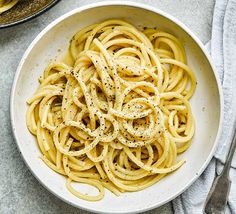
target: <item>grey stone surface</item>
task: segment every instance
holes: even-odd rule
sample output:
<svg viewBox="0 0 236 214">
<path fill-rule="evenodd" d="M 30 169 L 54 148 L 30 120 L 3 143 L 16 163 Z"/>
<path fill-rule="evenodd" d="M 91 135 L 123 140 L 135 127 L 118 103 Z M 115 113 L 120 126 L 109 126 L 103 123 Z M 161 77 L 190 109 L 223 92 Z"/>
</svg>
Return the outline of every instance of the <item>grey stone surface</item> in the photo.
<svg viewBox="0 0 236 214">
<path fill-rule="evenodd" d="M 39 183 L 32 175 L 24 163 L 13 139 L 10 126 L 9 105 L 10 92 L 11 86 L 17 66 L 25 50 L 38 33 L 51 22 L 58 17 L 76 7 L 98 1 L 99 0 L 63 0 L 49 11 L 33 20 L 15 27 L 0 30 L 0 214 L 6 214 L 17 213 L 21 214 L 36 213 L 89 213 L 73 207 L 65 203 L 50 193 L 43 187 Z M 143 2 L 157 7 L 173 15 L 184 23 L 205 43 L 210 39 L 212 14 L 214 5 L 214 0 L 160 0 L 139 0 L 136 2 Z M 161 213 L 172 213 L 172 207 L 170 203 L 147 213 Z"/>
</svg>

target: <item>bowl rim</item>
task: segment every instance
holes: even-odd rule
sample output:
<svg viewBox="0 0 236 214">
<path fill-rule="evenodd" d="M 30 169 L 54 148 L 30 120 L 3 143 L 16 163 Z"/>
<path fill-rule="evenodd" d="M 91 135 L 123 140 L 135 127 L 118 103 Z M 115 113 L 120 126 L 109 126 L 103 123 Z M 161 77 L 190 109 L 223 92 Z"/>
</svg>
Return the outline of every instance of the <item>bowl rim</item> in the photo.
<svg viewBox="0 0 236 214">
<path fill-rule="evenodd" d="M 11 90 L 10 103 L 10 117 L 12 130 L 14 139 L 21 154 L 25 163 L 28 167 L 33 175 L 39 182 L 42 185 L 51 193 L 65 202 L 73 206 L 87 211 L 91 211 L 97 213 L 114 213 L 118 214 L 125 213 L 138 213 L 147 211 L 158 207 L 169 202 L 174 199 L 182 193 L 192 185 L 203 172 L 206 168 L 211 160 L 214 154 L 217 147 L 222 130 L 223 114 L 223 107 L 224 105 L 222 88 L 218 74 L 215 69 L 211 58 L 209 54 L 206 50 L 202 42 L 198 38 L 186 25 L 181 22 L 176 18 L 161 10 L 152 6 L 146 4 L 129 1 L 102 1 L 100 2 L 92 3 L 79 7 L 68 12 L 58 18 L 52 22 L 38 34 L 38 35 L 31 43 L 23 55 L 15 74 L 14 79 Z M 14 99 L 16 91 L 16 87 L 19 76 L 21 72 L 22 67 L 28 55 L 31 51 L 37 42 L 50 30 L 59 23 L 65 19 L 76 14 L 89 9 L 100 7 L 104 7 L 105 6 L 129 6 L 138 8 L 150 11 L 158 14 L 166 18 L 176 24 L 188 34 L 196 43 L 198 45 L 205 56 L 213 72 L 215 78 L 220 100 L 219 105 L 220 110 L 218 129 L 215 138 L 213 146 L 207 158 L 204 163 L 199 170 L 198 173 L 194 174 L 192 178 L 182 189 L 175 193 L 171 197 L 166 200 L 163 200 L 158 203 L 150 205 L 141 209 L 126 212 L 118 211 L 108 211 L 110 212 L 95 209 L 85 205 L 77 204 L 71 201 L 65 197 L 60 195 L 53 190 L 48 184 L 44 183 L 40 179 L 34 171 L 34 169 L 30 167 L 22 153 L 21 148 L 18 137 L 15 127 L 14 108 Z"/>
<path fill-rule="evenodd" d="M 44 13 L 50 9 L 62 0 L 53 0 L 50 4 L 36 12 L 31 14 L 31 15 L 24 17 L 23 18 L 13 22 L 5 24 L 0 24 L 0 29 L 8 28 L 25 22 L 32 20 L 32 19 L 37 17 L 38 16 L 39 16 Z"/>
</svg>

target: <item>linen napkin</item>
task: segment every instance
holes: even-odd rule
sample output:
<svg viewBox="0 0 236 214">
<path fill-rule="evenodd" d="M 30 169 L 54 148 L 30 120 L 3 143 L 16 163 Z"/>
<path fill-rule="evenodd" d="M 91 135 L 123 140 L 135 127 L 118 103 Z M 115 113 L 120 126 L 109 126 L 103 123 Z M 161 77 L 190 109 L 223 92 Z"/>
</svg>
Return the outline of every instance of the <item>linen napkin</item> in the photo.
<svg viewBox="0 0 236 214">
<path fill-rule="evenodd" d="M 213 17 L 212 34 L 211 42 L 206 45 L 206 48 L 210 51 L 215 67 L 220 78 L 223 90 L 224 100 L 224 111 L 223 128 L 216 152 L 208 167 L 196 182 L 186 191 L 181 195 L 172 201 L 174 213 L 192 213 L 194 214 L 203 213 L 204 204 L 209 191 L 213 182 L 215 175 L 220 173 L 222 169 L 231 141 L 235 127 L 234 127 L 236 112 L 236 34 L 236 0 L 216 0 Z M 234 157 L 230 172 L 231 182 L 231 189 L 227 206 L 226 213 L 236 214 L 236 158 L 234 154 Z"/>
</svg>

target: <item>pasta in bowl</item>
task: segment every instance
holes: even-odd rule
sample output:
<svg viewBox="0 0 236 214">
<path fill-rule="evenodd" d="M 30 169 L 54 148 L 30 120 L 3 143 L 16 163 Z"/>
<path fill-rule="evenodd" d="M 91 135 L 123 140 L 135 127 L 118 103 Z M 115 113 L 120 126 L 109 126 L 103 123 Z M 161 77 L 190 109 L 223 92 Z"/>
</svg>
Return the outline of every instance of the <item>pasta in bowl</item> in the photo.
<svg viewBox="0 0 236 214">
<path fill-rule="evenodd" d="M 216 143 L 215 139 L 220 125 L 220 90 L 208 57 L 199 41 L 182 24 L 160 11 L 138 4 L 112 2 L 114 3 L 100 3 L 77 9 L 60 18 L 42 32 L 28 49 L 18 69 L 12 91 L 11 112 L 13 129 L 20 151 L 34 174 L 48 189 L 64 200 L 78 207 L 97 212 L 108 213 L 120 213 L 139 212 L 159 206 L 177 196 L 195 180 L 206 166 L 212 156 Z"/>
<path fill-rule="evenodd" d="M 8 10 L 9 10 L 14 6 L 15 6 L 16 3 L 17 5 L 18 0 L 0 0 L 0 14 Z"/>
<path fill-rule="evenodd" d="M 196 81 L 194 74 L 186 64 L 186 60 L 184 48 L 177 38 L 170 34 L 156 29 L 147 29 L 142 32 L 136 29 L 133 25 L 121 20 L 108 20 L 101 23 L 89 26 L 75 34 L 70 43 L 69 56 L 71 66 L 61 62 L 50 64 L 40 78 L 40 86 L 33 97 L 27 101 L 30 105 L 27 114 L 27 125 L 32 134 L 37 135 L 37 141 L 42 154 L 42 160 L 55 171 L 68 177 L 67 182 L 67 188 L 78 197 L 91 201 L 100 200 L 104 195 L 103 187 L 107 188 L 117 195 L 125 191 L 136 191 L 141 190 L 155 183 L 167 174 L 177 169 L 183 164 L 184 160 L 176 162 L 177 154 L 186 150 L 189 146 L 194 133 L 194 122 L 188 99 L 192 96 L 195 89 Z M 84 195 L 77 191 L 70 185 L 71 181 L 91 184 L 99 190 L 99 196 Z M 191 86 L 187 88 L 189 82 Z"/>
</svg>

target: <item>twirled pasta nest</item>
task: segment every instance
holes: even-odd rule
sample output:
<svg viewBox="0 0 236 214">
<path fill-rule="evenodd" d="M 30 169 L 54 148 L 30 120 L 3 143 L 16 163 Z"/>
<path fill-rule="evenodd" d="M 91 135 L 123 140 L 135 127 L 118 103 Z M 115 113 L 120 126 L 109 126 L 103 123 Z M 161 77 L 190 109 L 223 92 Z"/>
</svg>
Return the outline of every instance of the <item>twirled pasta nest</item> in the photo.
<svg viewBox="0 0 236 214">
<path fill-rule="evenodd" d="M 194 74 L 186 63 L 185 51 L 179 40 L 171 34 L 152 28 L 145 28 L 142 32 L 130 24 L 121 20 L 108 20 L 101 23 L 92 25 L 81 30 L 72 38 L 69 48 L 69 61 L 50 64 L 40 78 L 40 85 L 32 98 L 28 100 L 27 125 L 31 133 L 35 135 L 40 149 L 43 155 L 42 159 L 50 168 L 67 177 L 67 187 L 75 195 L 82 199 L 94 201 L 104 198 L 104 187 L 118 195 L 122 192 L 142 190 L 157 182 L 167 174 L 177 169 L 183 164 L 184 160 L 176 161 L 178 153 L 185 151 L 189 146 L 194 133 L 194 122 L 189 101 L 195 90 L 196 82 Z M 93 196 L 83 194 L 71 185 L 72 181 L 82 183 L 86 183 L 96 187 L 99 191 L 99 195 Z"/>
</svg>

